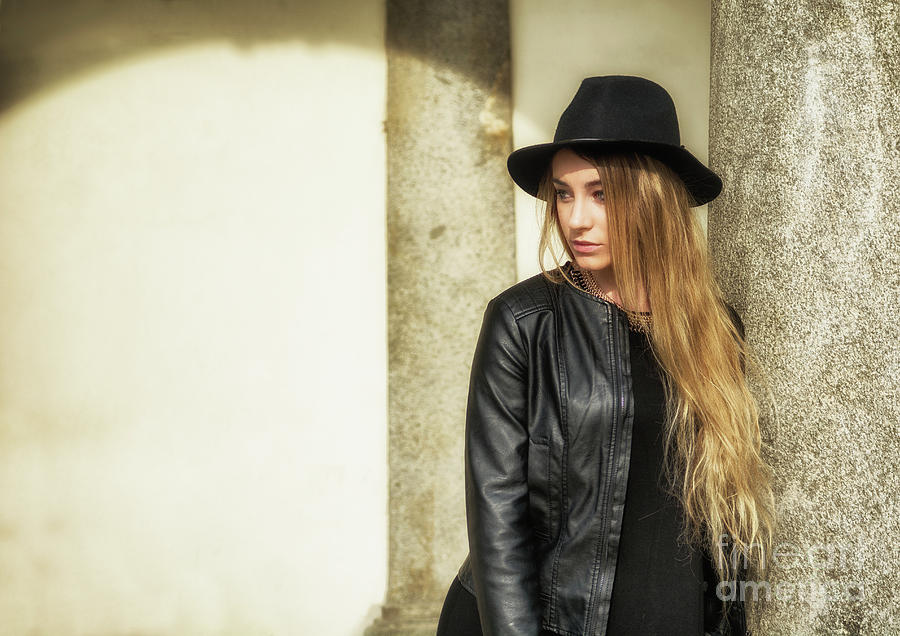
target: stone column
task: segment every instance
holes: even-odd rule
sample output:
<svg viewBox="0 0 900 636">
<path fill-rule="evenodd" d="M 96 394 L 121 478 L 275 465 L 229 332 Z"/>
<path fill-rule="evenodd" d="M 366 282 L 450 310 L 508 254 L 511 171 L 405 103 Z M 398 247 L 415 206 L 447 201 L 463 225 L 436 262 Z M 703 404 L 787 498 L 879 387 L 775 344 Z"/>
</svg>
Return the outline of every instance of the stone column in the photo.
<svg viewBox="0 0 900 636">
<path fill-rule="evenodd" d="M 388 593 L 381 616 L 366 634 L 434 634 L 441 602 L 467 550 L 463 480 L 463 431 L 468 375 L 484 307 L 492 296 L 516 281 L 513 189 L 504 166 L 510 147 L 509 21 L 507 0 L 456 0 L 445 2 L 422 0 L 387 0 L 388 101 L 387 108 L 388 175 L 387 198 L 388 261 L 390 541 Z"/>
<path fill-rule="evenodd" d="M 800 636 L 817 634 L 886 635 L 900 631 L 900 550 L 898 546 L 900 430 L 900 310 L 900 99 L 900 27 L 898 2 L 798 0 L 712 0 L 710 161 L 726 183 L 722 197 L 710 205 L 708 228 L 711 248 L 726 295 L 744 317 L 750 341 L 768 374 L 778 417 L 766 415 L 767 456 L 776 471 L 776 493 L 781 521 L 777 541 L 782 551 L 771 556 L 773 571 L 758 591 L 773 602 L 765 606 L 751 604 L 750 611 L 762 618 L 761 633 Z"/>
</svg>

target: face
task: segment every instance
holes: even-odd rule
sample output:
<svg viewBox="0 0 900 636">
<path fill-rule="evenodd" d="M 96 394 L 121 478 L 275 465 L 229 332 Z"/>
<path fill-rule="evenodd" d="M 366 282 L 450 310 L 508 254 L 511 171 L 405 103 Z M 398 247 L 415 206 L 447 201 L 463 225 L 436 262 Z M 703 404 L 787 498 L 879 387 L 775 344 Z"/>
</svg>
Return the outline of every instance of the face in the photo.
<svg viewBox="0 0 900 636">
<path fill-rule="evenodd" d="M 552 163 L 552 176 L 556 199 L 556 207 L 562 232 L 577 263 L 581 268 L 593 270 L 601 274 L 609 274 L 612 268 L 611 255 L 608 243 L 608 227 L 603 187 L 595 166 L 569 149 L 561 149 L 554 157 Z"/>
</svg>

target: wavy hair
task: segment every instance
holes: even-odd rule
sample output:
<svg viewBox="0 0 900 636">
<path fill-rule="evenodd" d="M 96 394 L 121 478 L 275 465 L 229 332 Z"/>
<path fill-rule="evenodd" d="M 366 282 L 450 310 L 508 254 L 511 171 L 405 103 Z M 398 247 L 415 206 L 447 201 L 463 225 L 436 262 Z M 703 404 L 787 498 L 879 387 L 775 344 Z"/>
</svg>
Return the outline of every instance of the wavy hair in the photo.
<svg viewBox="0 0 900 636">
<path fill-rule="evenodd" d="M 666 398 L 665 470 L 670 491 L 682 504 L 685 521 L 682 537 L 708 554 L 714 562 L 720 581 L 736 581 L 741 569 L 759 576 L 766 574 L 776 523 L 771 470 L 762 457 L 758 405 L 748 386 L 747 371 L 764 373 L 732 318 L 709 264 L 706 237 L 692 210 L 693 201 L 682 180 L 665 164 L 644 154 L 581 155 L 595 166 L 603 185 L 613 267 L 618 292 L 624 307 L 637 307 L 641 290 L 646 290 L 652 313 L 650 342 L 663 373 Z M 549 169 L 538 194 L 544 208 L 539 249 L 540 270 L 553 282 L 569 279 L 552 244 L 558 239 L 571 260 L 575 260 L 558 221 L 555 192 Z M 551 274 L 544 266 L 544 254 L 549 251 L 557 266 Z"/>
</svg>

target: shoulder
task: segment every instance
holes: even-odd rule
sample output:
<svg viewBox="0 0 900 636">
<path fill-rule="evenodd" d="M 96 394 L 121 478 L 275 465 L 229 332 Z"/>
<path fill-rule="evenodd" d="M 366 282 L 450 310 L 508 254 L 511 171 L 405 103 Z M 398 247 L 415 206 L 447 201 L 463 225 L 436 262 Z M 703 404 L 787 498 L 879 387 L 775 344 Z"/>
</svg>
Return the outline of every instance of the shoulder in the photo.
<svg viewBox="0 0 900 636">
<path fill-rule="evenodd" d="M 505 305 L 516 320 L 535 312 L 552 308 L 554 304 L 554 298 L 558 291 L 559 283 L 555 283 L 547 279 L 542 272 L 515 284 L 500 293 L 490 301 L 490 305 Z"/>
</svg>

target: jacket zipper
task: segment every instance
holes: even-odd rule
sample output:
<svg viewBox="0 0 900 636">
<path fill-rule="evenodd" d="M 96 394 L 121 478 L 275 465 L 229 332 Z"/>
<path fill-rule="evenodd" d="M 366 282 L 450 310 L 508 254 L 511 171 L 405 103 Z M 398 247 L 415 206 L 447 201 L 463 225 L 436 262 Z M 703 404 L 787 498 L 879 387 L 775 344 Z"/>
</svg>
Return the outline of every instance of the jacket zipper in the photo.
<svg viewBox="0 0 900 636">
<path fill-rule="evenodd" d="M 601 509 L 605 514 L 608 504 L 609 494 L 613 482 L 612 475 L 615 471 L 615 465 L 614 461 L 616 453 L 617 434 L 619 413 L 624 410 L 624 396 L 620 377 L 619 340 L 618 328 L 619 324 L 617 319 L 612 319 L 613 333 L 613 349 L 612 364 L 616 366 L 616 371 L 613 375 L 616 385 L 616 390 L 618 397 L 618 401 L 614 403 L 609 461 L 608 462 L 606 486 Z M 596 621 L 595 611 L 597 598 L 601 596 L 606 582 L 606 569 L 602 553 L 597 555 L 600 560 L 600 576 L 598 586 L 589 604 L 587 616 L 586 634 L 592 634 Z M 604 546 L 608 546 L 608 536 L 610 520 L 606 517 L 600 544 L 598 548 L 598 554 Z M 612 310 L 608 308 L 609 316 L 613 315 Z"/>
</svg>

